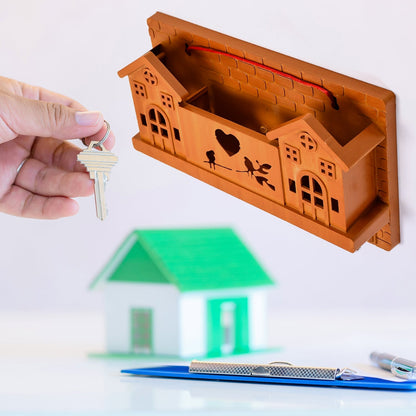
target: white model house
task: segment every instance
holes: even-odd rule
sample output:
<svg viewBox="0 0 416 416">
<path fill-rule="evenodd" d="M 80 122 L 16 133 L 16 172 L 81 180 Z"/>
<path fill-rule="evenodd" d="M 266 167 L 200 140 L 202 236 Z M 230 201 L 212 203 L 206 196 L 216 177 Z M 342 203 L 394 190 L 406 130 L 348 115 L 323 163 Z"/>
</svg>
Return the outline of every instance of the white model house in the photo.
<svg viewBox="0 0 416 416">
<path fill-rule="evenodd" d="M 107 348 L 109 353 L 168 355 L 180 357 L 214 356 L 259 350 L 266 347 L 266 291 L 274 283 L 233 231 L 227 228 L 205 229 L 136 230 L 130 234 L 92 284 L 92 288 L 104 285 L 107 334 Z"/>
</svg>

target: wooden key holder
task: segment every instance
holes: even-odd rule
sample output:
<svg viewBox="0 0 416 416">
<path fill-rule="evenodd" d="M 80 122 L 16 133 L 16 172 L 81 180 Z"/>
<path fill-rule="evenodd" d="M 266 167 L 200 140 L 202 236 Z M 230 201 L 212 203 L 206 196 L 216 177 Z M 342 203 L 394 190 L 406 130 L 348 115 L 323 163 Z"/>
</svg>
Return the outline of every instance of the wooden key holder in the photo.
<svg viewBox="0 0 416 416">
<path fill-rule="evenodd" d="M 118 72 L 121 77 L 128 75 L 140 131 L 133 139 L 134 148 L 241 199 L 347 250 L 352 252 L 368 241 L 388 251 L 400 242 L 396 136 L 395 95 L 390 91 L 233 38 L 161 13 L 157 13 L 148 19 L 149 31 L 153 46 L 152 50 Z"/>
</svg>

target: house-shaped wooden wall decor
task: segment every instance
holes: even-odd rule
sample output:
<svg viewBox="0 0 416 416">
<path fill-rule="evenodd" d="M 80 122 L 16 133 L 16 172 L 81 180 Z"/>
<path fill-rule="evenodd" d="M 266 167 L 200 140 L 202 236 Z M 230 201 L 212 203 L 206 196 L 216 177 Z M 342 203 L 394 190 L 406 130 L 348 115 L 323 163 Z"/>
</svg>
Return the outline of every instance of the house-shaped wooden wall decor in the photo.
<svg viewBox="0 0 416 416">
<path fill-rule="evenodd" d="M 177 229 L 135 230 L 129 235 L 93 282 L 91 288 L 104 287 L 107 351 L 111 354 L 165 355 L 183 357 L 219 356 L 263 350 L 267 347 L 267 291 L 275 284 L 234 231 L 228 228 L 209 228 L 205 229 Z"/>
<path fill-rule="evenodd" d="M 134 148 L 352 252 L 368 241 L 388 251 L 400 242 L 395 113 L 395 96 L 391 91 L 360 81 L 248 43 L 161 13 L 157 13 L 147 20 L 153 49 L 120 71 L 121 78 L 128 74 L 140 131 L 133 139 Z"/>
</svg>

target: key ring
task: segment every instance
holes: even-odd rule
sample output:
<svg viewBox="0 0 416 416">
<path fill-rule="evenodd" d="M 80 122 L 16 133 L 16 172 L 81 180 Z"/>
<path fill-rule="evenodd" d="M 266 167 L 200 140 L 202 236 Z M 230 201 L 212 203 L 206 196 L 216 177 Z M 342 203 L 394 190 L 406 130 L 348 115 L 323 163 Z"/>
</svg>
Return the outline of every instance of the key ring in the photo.
<svg viewBox="0 0 416 416">
<path fill-rule="evenodd" d="M 110 132 L 111 132 L 110 125 L 105 119 L 104 122 L 106 124 L 107 128 L 106 132 L 102 139 L 93 145 L 93 147 L 100 149 L 109 136 Z M 86 137 L 85 139 L 85 137 L 81 140 L 84 145 L 87 146 L 87 145 L 85 142 Z"/>
</svg>

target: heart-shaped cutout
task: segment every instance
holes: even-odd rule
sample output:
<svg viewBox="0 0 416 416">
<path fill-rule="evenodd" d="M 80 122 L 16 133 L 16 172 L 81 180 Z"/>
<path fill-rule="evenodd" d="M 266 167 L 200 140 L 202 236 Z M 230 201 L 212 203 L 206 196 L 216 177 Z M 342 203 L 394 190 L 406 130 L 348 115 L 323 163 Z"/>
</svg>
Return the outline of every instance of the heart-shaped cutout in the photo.
<svg viewBox="0 0 416 416">
<path fill-rule="evenodd" d="M 238 139 L 233 135 L 224 133 L 220 128 L 215 131 L 215 135 L 218 142 L 225 151 L 230 157 L 238 153 L 240 149 L 240 143 Z"/>
</svg>

